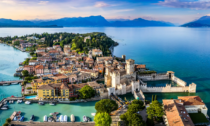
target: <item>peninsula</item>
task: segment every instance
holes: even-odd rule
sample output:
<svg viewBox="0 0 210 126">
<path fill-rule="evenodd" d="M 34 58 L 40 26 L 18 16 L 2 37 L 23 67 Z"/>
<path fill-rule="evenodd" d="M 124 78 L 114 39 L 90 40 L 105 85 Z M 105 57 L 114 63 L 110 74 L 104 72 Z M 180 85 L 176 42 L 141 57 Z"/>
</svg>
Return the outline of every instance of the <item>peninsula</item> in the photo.
<svg viewBox="0 0 210 126">
<path fill-rule="evenodd" d="M 1 37 L 0 42 L 13 46 L 23 51 L 29 52 L 31 57 L 22 62 L 14 75 L 22 77 L 22 93 L 23 97 L 10 97 L 2 100 L 0 105 L 1 109 L 7 109 L 7 101 L 12 102 L 16 99 L 18 103 L 25 102 L 25 104 L 35 104 L 37 103 L 41 105 L 47 104 L 51 105 L 62 104 L 68 104 L 80 102 L 98 101 L 95 105 L 96 113 L 90 113 L 94 116 L 94 122 L 91 122 L 89 117 L 85 115 L 83 117 L 83 121 L 90 125 L 99 125 L 106 124 L 107 126 L 113 124 L 131 125 L 135 124 L 148 125 L 153 125 L 156 123 L 161 122 L 167 125 L 172 125 L 175 120 L 179 120 L 180 125 L 193 125 L 201 123 L 206 123 L 207 114 L 208 109 L 199 96 L 188 96 L 178 97 L 178 99 L 163 100 L 163 105 L 157 101 L 157 96 L 152 97 L 151 101 L 146 100 L 145 93 L 161 93 L 184 92 L 195 93 L 197 84 L 193 83 L 189 84 L 177 77 L 173 71 L 168 71 L 164 73 L 156 73 L 156 71 L 148 70 L 145 64 L 135 64 L 135 60 L 131 59 L 126 59 L 126 56 L 118 57 L 112 56 L 113 48 L 119 44 L 103 33 L 97 32 L 92 33 L 81 34 L 71 33 L 58 33 L 50 34 L 48 33 L 9 37 Z M 68 124 L 72 124 L 76 115 L 71 115 L 71 122 L 68 122 L 67 115 L 61 115 L 57 116 L 58 112 L 50 114 L 53 116 L 43 116 L 43 122 L 48 122 L 44 125 L 51 125 L 51 122 L 65 122 Z M 28 122 L 24 121 L 24 116 L 21 116 L 22 113 L 14 112 L 12 116 L 8 119 L 6 123 L 27 125 Z M 148 85 L 149 82 L 157 82 L 161 80 L 167 80 L 176 84 L 174 85 L 167 83 L 161 87 Z M 134 96 L 135 100 L 129 101 L 118 97 L 125 94 L 130 93 Z M 194 118 L 196 114 L 203 118 L 203 122 L 196 122 Z M 173 110 L 177 117 L 174 121 L 173 117 L 172 119 L 170 110 Z M 9 85 L 9 82 L 1 82 L 5 85 Z M 42 123 L 33 122 L 37 125 L 41 125 Z M 33 121 L 33 114 L 30 121 Z M 190 100 L 192 104 L 188 104 Z M 184 115 L 184 119 L 180 115 Z M 173 106 L 168 105 L 173 103 Z M 103 118 L 102 122 L 99 120 Z"/>
</svg>

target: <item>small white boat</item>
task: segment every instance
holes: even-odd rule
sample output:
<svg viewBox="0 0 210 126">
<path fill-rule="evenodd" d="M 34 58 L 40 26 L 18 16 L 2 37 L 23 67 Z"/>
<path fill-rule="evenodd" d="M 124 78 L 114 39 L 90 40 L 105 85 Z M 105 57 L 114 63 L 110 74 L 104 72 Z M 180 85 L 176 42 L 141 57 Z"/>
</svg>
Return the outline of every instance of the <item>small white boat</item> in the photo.
<svg viewBox="0 0 210 126">
<path fill-rule="evenodd" d="M 16 121 L 17 119 L 16 115 L 13 119 L 13 121 Z"/>
<path fill-rule="evenodd" d="M 30 101 L 26 101 L 25 104 L 31 104 L 31 102 Z"/>
<path fill-rule="evenodd" d="M 2 107 L 1 110 L 7 110 L 9 108 L 7 107 Z"/>
<path fill-rule="evenodd" d="M 95 116 L 97 114 L 95 113 L 91 113 L 92 116 Z"/>
<path fill-rule="evenodd" d="M 3 84 L 3 86 L 9 86 L 9 84 Z"/>
<path fill-rule="evenodd" d="M 64 116 L 62 114 L 60 117 L 60 122 L 63 122 L 64 120 Z"/>
<path fill-rule="evenodd" d="M 83 117 L 83 121 L 86 122 L 88 121 L 87 117 L 84 115 Z"/>
<path fill-rule="evenodd" d="M 64 116 L 64 121 L 62 122 L 67 122 L 67 115 Z"/>
<path fill-rule="evenodd" d="M 11 83 L 11 85 L 15 85 L 19 83 Z"/>
<path fill-rule="evenodd" d="M 7 104 L 7 101 L 5 101 L 4 104 Z"/>
<path fill-rule="evenodd" d="M 48 104 L 54 106 L 56 104 L 52 103 L 50 103 Z"/>
<path fill-rule="evenodd" d="M 57 116 L 56 121 L 56 122 L 60 122 L 60 116 Z"/>
<path fill-rule="evenodd" d="M 74 122 L 75 121 L 75 117 L 72 113 L 71 118 L 71 122 Z"/>
<path fill-rule="evenodd" d="M 22 100 L 17 100 L 17 103 L 22 103 Z"/>
<path fill-rule="evenodd" d="M 46 122 L 48 121 L 48 119 L 46 115 L 43 117 L 43 121 Z"/>
</svg>

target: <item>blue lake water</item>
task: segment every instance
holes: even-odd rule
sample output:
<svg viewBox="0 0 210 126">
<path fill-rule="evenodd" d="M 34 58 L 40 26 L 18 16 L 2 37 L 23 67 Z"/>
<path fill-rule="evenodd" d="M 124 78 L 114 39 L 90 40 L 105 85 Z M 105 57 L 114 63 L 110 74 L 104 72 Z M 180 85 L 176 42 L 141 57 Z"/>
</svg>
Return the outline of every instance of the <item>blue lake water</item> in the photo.
<svg viewBox="0 0 210 126">
<path fill-rule="evenodd" d="M 171 27 L 154 27 L 132 28 L 113 28 L 115 27 L 103 28 L 80 27 L 78 28 L 14 28 L 0 28 L 0 36 L 11 36 L 18 35 L 18 36 L 27 34 L 49 32 L 49 33 L 60 32 L 86 33 L 89 32 L 104 32 L 115 40 L 119 42 L 119 46 L 115 47 L 114 55 L 119 56 L 125 54 L 126 58 L 130 58 L 134 59 L 136 63 L 146 64 L 147 68 L 158 71 L 159 72 L 174 71 L 176 76 L 181 78 L 189 84 L 189 83 L 193 82 L 197 84 L 197 93 L 193 94 L 185 93 L 156 93 L 157 97 L 159 101 L 164 98 L 176 98 L 180 95 L 199 95 L 203 100 L 206 104 L 209 109 L 210 107 L 210 100 L 208 97 L 210 94 L 210 55 L 210 28 L 193 28 Z M 14 71 L 12 67 L 16 68 L 19 62 L 28 55 L 24 53 L 17 55 L 15 54 L 19 51 L 15 50 L 10 52 L 4 51 L 12 47 L 4 47 L 0 46 L 0 75 L 0 80 L 7 79 L 17 79 L 13 77 Z M 0 86 L 0 91 L 2 90 L 14 90 L 9 87 L 4 87 L 4 89 Z M 145 94 L 146 98 L 150 100 L 152 94 Z M 5 92 L 9 95 L 13 95 L 13 92 Z M 15 85 L 13 89 L 17 89 Z M 209 116 L 210 115 L 210 111 L 208 111 Z M 132 94 L 130 97 L 132 98 Z"/>
</svg>

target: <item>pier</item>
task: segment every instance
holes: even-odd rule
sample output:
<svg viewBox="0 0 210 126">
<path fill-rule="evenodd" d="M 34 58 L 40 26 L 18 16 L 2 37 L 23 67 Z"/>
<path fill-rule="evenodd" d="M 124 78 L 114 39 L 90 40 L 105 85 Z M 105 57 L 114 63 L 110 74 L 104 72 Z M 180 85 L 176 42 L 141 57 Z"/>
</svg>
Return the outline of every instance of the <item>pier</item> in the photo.
<svg viewBox="0 0 210 126">
<path fill-rule="evenodd" d="M 1 108 L 2 104 L 3 106 L 5 101 L 16 100 L 23 100 L 25 98 L 23 97 L 7 97 L 9 98 L 5 98 L 0 101 L 0 106 Z"/>
<path fill-rule="evenodd" d="M 22 80 L 13 80 L 9 81 L 0 81 L 0 85 L 9 85 L 13 83 L 18 84 L 18 83 L 22 83 L 24 81 Z"/>
</svg>

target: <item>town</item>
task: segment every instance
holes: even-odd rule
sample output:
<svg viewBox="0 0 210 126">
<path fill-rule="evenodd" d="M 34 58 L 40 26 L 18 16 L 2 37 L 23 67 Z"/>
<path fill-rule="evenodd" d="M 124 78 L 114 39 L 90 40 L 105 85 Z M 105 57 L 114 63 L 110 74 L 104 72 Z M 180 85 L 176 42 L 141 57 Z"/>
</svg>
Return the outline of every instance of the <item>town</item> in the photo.
<svg viewBox="0 0 210 126">
<path fill-rule="evenodd" d="M 157 100 L 157 96 L 153 96 L 152 101 L 148 101 L 144 94 L 147 93 L 166 93 L 183 92 L 196 93 L 196 83 L 188 84 L 180 78 L 176 77 L 174 71 L 168 71 L 164 73 L 160 73 L 147 69 L 145 64 L 135 64 L 135 59 L 127 59 L 125 55 L 118 57 L 112 55 L 113 48 L 119 44 L 114 41 L 103 33 L 73 34 L 75 33 L 58 33 L 52 34 L 44 33 L 40 35 L 36 34 L 19 37 L 8 37 L 0 38 L 0 43 L 5 43 L 30 54 L 30 57 L 21 62 L 14 75 L 23 78 L 20 82 L 22 87 L 22 93 L 23 97 L 10 97 L 2 100 L 0 105 L 1 109 L 8 110 L 7 101 L 12 102 L 15 100 L 20 103 L 24 101 L 27 104 L 37 103 L 41 105 L 46 104 L 54 105 L 59 104 L 68 104 L 82 102 L 98 101 L 95 106 L 97 112 L 92 114 L 94 116 L 94 122 L 90 120 L 87 116 L 83 116 L 83 121 L 89 123 L 86 125 L 93 125 L 102 126 L 115 125 L 122 126 L 126 125 L 139 126 L 149 125 L 183 126 L 206 125 L 210 124 L 208 114 L 207 116 L 208 109 L 205 104 L 199 96 L 177 96 L 177 99 L 162 99 L 162 103 Z M 51 117 L 44 116 L 43 121 L 44 125 L 56 125 L 51 122 L 60 122 L 67 123 L 67 116 L 63 115 L 57 116 L 58 113 L 52 113 Z M 26 125 L 30 123 L 22 120 L 25 118 L 18 112 L 14 112 L 10 118 L 9 117 L 4 125 L 10 124 L 21 124 Z M 176 83 L 176 85 L 168 84 L 160 87 L 148 85 L 151 81 L 156 82 L 163 80 L 167 80 Z M 131 101 L 118 97 L 131 92 L 135 99 Z M 4 86 L 15 84 L 15 82 L 2 81 L 0 84 Z M 71 115 L 71 122 L 75 121 L 75 115 Z M 104 118 L 105 122 L 101 121 L 100 118 Z M 36 123 L 33 125 L 42 125 Z"/>
</svg>

